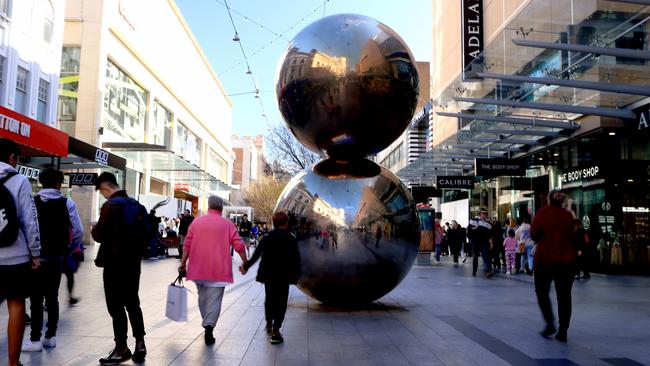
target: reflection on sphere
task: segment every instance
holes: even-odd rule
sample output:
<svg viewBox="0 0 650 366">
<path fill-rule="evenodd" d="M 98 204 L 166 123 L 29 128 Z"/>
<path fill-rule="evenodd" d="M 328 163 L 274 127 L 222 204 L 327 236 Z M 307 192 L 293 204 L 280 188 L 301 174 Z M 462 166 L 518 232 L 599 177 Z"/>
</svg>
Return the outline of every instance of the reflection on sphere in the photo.
<svg viewBox="0 0 650 366">
<path fill-rule="evenodd" d="M 288 127 L 300 142 L 316 152 L 325 151 L 330 157 L 341 158 L 361 157 L 381 151 L 401 135 L 412 118 L 417 102 L 419 82 L 415 61 L 405 42 L 391 29 L 385 25 L 365 16 L 350 14 L 340 14 L 323 18 L 306 27 L 294 38 L 281 59 L 276 77 L 276 90 L 279 107 Z"/>
<path fill-rule="evenodd" d="M 309 169 L 293 178 L 280 196 L 276 209 L 286 209 L 290 215 L 290 229 L 296 234 L 301 255 L 302 273 L 298 286 L 302 291 L 324 303 L 338 305 L 367 303 L 377 299 L 391 291 L 408 273 L 417 254 L 419 242 L 419 226 L 411 194 L 397 177 L 382 167 L 380 174 L 374 177 L 366 178 L 331 179 L 316 174 Z"/>
</svg>

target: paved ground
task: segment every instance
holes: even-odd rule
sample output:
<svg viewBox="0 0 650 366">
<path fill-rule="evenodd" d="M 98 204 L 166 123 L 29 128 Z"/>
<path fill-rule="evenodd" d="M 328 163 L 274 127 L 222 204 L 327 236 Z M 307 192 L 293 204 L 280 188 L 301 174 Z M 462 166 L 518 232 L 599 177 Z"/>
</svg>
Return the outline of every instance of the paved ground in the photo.
<svg viewBox="0 0 650 366">
<path fill-rule="evenodd" d="M 532 288 L 532 278 L 524 275 L 513 277 L 499 275 L 490 280 L 471 277 L 470 263 L 455 269 L 448 261 L 438 266 L 430 266 L 426 257 L 420 258 L 408 276 L 393 292 L 371 305 L 356 309 L 337 309 L 324 307 L 295 288 L 291 288 L 290 303 L 284 328 L 285 344 L 277 346 L 270 345 L 264 331 L 263 307 L 264 295 L 262 286 L 254 281 L 253 271 L 246 276 L 237 275 L 235 284 L 227 289 L 221 316 L 215 331 L 217 343 L 210 347 L 204 345 L 195 294 L 190 294 L 189 321 L 185 323 L 170 322 L 164 315 L 166 286 L 175 276 L 178 260 L 170 259 L 144 262 L 140 291 L 147 330 L 148 365 L 463 365 L 650 365 L 650 278 L 594 276 L 590 281 L 578 281 L 574 287 L 574 310 L 568 345 L 541 338 L 537 333 L 543 326 Z M 78 292 L 83 299 L 77 307 L 62 306 L 57 348 L 37 353 L 23 353 L 22 362 L 29 365 L 93 365 L 112 348 L 112 333 L 110 319 L 105 309 L 100 270 L 87 261 L 78 274 Z M 6 306 L 0 306 L 0 364 L 6 363 Z M 68 297 L 62 285 L 62 298 Z"/>
</svg>

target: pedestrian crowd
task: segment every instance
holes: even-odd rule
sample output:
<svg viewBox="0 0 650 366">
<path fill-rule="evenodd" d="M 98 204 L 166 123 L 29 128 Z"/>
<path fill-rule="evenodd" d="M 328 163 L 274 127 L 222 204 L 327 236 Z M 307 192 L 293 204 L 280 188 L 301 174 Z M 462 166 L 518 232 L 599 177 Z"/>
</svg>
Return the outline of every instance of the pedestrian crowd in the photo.
<svg viewBox="0 0 650 366">
<path fill-rule="evenodd" d="M 238 227 L 227 218 L 222 217 L 223 200 L 215 195 L 208 198 L 208 214 L 195 219 L 187 209 L 177 218 L 159 218 L 154 210 L 147 212 L 144 206 L 121 189 L 114 174 L 105 171 L 95 179 L 95 188 L 106 200 L 91 231 L 92 238 L 100 245 L 93 263 L 103 269 L 103 285 L 107 311 L 112 320 L 114 346 L 109 354 L 98 361 L 103 365 L 114 365 L 130 360 L 140 363 L 145 361 L 146 353 L 144 316 L 140 305 L 139 290 L 142 258 L 160 258 L 163 249 L 176 240 L 181 260 L 178 276 L 194 281 L 198 291 L 198 300 L 206 345 L 215 344 L 213 330 L 219 317 L 225 286 L 233 282 L 231 250 L 236 251 L 242 259 L 241 273 L 246 274 L 252 264 L 261 259 L 257 280 L 265 285 L 265 312 L 270 343 L 276 344 L 284 342 L 280 332 L 287 306 L 289 285 L 296 283 L 300 274 L 300 257 L 295 238 L 288 230 L 288 215 L 281 210 L 273 214 L 273 230 L 253 225 L 245 216 Z M 73 296 L 74 274 L 83 259 L 83 229 L 74 201 L 61 193 L 65 174 L 51 167 L 40 172 L 39 181 L 42 187 L 34 197 L 31 182 L 15 170 L 21 152 L 19 146 L 12 140 L 0 138 L 0 278 L 11 279 L 0 284 L 0 303 L 6 301 L 8 312 L 7 334 L 8 366 L 20 365 L 20 352 L 37 352 L 57 346 L 56 336 L 59 313 L 59 286 L 63 275 L 67 276 L 68 301 L 71 306 L 78 304 L 80 299 Z M 136 342 L 132 353 L 127 344 L 129 323 Z M 259 240 L 249 261 L 247 251 Z M 29 336 L 23 339 L 28 320 L 30 328 Z M 29 315 L 26 311 L 27 297 L 30 304 Z M 44 325 L 44 312 L 48 314 Z"/>
</svg>

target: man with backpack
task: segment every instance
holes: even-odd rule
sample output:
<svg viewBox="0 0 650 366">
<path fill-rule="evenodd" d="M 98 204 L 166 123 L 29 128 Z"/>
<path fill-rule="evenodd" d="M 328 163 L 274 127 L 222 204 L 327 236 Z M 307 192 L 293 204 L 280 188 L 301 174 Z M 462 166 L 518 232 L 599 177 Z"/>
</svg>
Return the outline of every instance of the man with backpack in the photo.
<svg viewBox="0 0 650 366">
<path fill-rule="evenodd" d="M 63 173 L 50 167 L 40 173 L 39 180 L 43 188 L 35 198 L 39 227 L 41 235 L 41 267 L 33 274 L 33 283 L 30 294 L 31 312 L 31 331 L 30 340 L 25 342 L 22 347 L 22 351 L 41 351 L 43 346 L 52 348 L 56 346 L 56 334 L 59 312 L 58 294 L 62 273 L 63 261 L 69 252 L 71 243 L 80 243 L 83 236 L 83 229 L 74 201 L 65 198 L 60 191 L 64 178 Z M 44 298 L 48 313 L 47 328 L 43 339 L 41 339 L 43 320 L 43 302 Z"/>
<path fill-rule="evenodd" d="M 144 339 L 145 332 L 142 312 L 138 295 L 141 267 L 141 256 L 145 241 L 149 240 L 149 232 L 147 212 L 143 205 L 128 196 L 125 190 L 121 190 L 113 173 L 103 172 L 96 180 L 95 187 L 107 200 L 101 208 L 99 220 L 92 230 L 93 239 L 101 244 L 95 262 L 97 266 L 104 268 L 103 276 L 105 297 L 108 311 L 113 320 L 114 339 L 116 344 L 114 350 L 107 356 L 98 361 L 103 365 L 115 365 L 130 359 L 137 363 L 144 362 L 146 351 Z M 127 345 L 127 311 L 136 343 L 133 355 Z"/>
<path fill-rule="evenodd" d="M 25 325 L 25 297 L 28 296 L 30 268 L 37 269 L 40 265 L 40 234 L 31 185 L 27 177 L 18 174 L 15 169 L 20 153 L 18 145 L 12 140 L 0 138 L 0 278 L 2 282 L 0 286 L 0 302 L 6 299 L 9 317 L 7 328 L 8 350 L 8 365 L 13 366 L 19 365 L 20 352 Z"/>
</svg>

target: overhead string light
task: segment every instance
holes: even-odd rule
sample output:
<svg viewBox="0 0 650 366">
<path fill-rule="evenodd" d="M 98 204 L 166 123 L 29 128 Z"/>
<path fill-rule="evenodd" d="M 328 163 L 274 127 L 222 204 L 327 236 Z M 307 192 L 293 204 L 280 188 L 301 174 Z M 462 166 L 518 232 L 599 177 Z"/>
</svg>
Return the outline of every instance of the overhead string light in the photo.
<svg viewBox="0 0 650 366">
<path fill-rule="evenodd" d="M 268 31 L 274 34 L 276 36 L 271 40 L 250 54 L 251 58 L 257 55 L 275 43 L 278 39 L 282 39 L 289 43 L 291 42 L 284 37 L 288 33 L 292 31 L 298 26 L 315 14 L 323 7 L 323 13 L 324 15 L 325 6 L 331 0 L 324 0 L 323 2 L 301 18 L 287 29 L 282 32 L 278 33 L 275 32 L 246 16 L 245 16 L 231 8 L 229 9 L 236 14 Z M 220 73 L 218 75 L 223 75 L 236 69 L 243 64 L 247 63 L 247 59 L 243 59 L 232 65 Z M 227 4 L 223 4 L 220 0 L 215 0 L 219 3 L 227 7 Z"/>
</svg>

